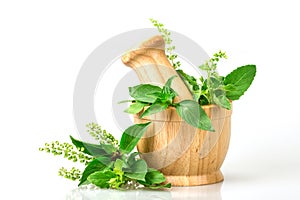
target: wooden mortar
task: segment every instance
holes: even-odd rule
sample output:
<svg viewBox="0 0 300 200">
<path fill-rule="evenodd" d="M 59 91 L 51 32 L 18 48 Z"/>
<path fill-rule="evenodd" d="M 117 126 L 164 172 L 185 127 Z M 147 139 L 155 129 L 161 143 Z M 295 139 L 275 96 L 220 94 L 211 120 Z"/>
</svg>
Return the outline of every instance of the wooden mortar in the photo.
<svg viewBox="0 0 300 200">
<path fill-rule="evenodd" d="M 138 144 L 137 148 L 142 158 L 145 159 L 149 167 L 158 169 L 166 176 L 167 182 L 171 182 L 173 186 L 191 186 L 217 183 L 224 179 L 220 169 L 226 155 L 228 148 L 230 139 L 231 119 L 231 115 L 232 111 L 221 108 L 215 105 L 202 106 L 205 111 L 211 119 L 216 132 L 210 132 L 198 129 L 191 126 L 181 119 L 177 113 L 175 108 L 169 108 L 165 111 L 140 119 L 139 114 L 134 116 L 134 123 L 145 123 L 151 121 L 152 123 Z"/>
</svg>

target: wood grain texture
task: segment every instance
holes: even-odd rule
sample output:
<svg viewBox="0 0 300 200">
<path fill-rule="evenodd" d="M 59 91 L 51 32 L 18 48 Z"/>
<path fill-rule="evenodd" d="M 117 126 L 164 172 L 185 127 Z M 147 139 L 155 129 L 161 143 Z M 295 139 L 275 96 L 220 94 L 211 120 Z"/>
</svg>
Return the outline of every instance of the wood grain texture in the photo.
<svg viewBox="0 0 300 200">
<path fill-rule="evenodd" d="M 184 122 L 178 115 L 175 108 L 169 108 L 163 112 L 149 116 L 144 119 L 139 119 L 139 114 L 134 116 L 135 123 L 144 123 L 150 121 L 152 122 L 144 136 L 137 145 L 138 150 L 149 166 L 160 170 L 166 177 L 168 182 L 171 182 L 173 186 L 183 186 L 202 185 L 216 183 L 223 180 L 223 176 L 220 170 L 222 164 L 225 158 L 228 149 L 230 137 L 231 115 L 232 110 L 227 110 L 214 105 L 202 106 L 211 119 L 216 132 L 210 132 L 201 130 L 193 127 Z"/>
<path fill-rule="evenodd" d="M 165 82 L 172 76 L 177 74 L 178 78 L 175 78 L 172 83 L 172 88 L 178 93 L 178 97 L 175 101 L 183 100 L 188 99 L 193 99 L 192 95 L 189 90 L 179 76 L 176 71 L 170 63 L 165 54 L 165 44 L 162 36 L 158 35 L 153 37 L 141 44 L 139 48 L 128 52 L 122 56 L 122 62 L 127 66 L 132 68 L 136 73 L 141 83 L 150 83 L 161 86 L 165 84 Z"/>
</svg>

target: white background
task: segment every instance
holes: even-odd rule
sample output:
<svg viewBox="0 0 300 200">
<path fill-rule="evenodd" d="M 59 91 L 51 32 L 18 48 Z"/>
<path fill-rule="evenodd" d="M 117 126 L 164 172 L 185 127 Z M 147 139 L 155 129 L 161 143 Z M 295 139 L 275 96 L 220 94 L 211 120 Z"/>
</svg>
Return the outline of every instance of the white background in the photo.
<svg viewBox="0 0 300 200">
<path fill-rule="evenodd" d="M 300 13 L 297 1 L 288 0 L 282 1 L 175 1 L 139 1 L 135 0 L 127 1 L 65 1 L 61 0 L 43 1 L 0 1 L 0 96 L 1 143 L 0 147 L 1 159 L 1 199 L 63 199 L 69 191 L 76 188 L 76 184 L 56 176 L 58 168 L 66 164 L 63 160 L 38 152 L 38 147 L 49 141 L 56 140 L 68 141 L 68 135 L 77 136 L 72 110 L 74 84 L 82 64 L 90 53 L 100 44 L 114 35 L 134 29 L 152 27 L 147 18 L 153 17 L 160 20 L 170 29 L 181 33 L 197 42 L 210 54 L 220 49 L 227 51 L 229 59 L 220 70 L 224 75 L 238 66 L 252 63 L 257 65 L 257 75 L 253 84 L 244 97 L 234 104 L 231 145 L 222 169 L 226 177 L 220 192 L 223 199 L 300 199 L 300 142 L 299 119 L 300 109 L 298 105 L 299 89 L 299 60 L 300 34 L 299 25 Z M 108 129 L 113 125 L 108 123 L 103 125 Z M 221 199 L 213 197 L 209 199 Z"/>
</svg>

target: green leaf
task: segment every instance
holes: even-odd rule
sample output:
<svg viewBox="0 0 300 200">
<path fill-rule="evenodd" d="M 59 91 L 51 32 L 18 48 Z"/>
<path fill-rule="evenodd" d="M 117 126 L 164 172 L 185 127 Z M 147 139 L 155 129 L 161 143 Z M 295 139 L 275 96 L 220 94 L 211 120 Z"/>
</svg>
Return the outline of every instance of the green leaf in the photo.
<svg viewBox="0 0 300 200">
<path fill-rule="evenodd" d="M 164 185 L 151 185 L 149 186 L 145 185 L 147 188 L 152 189 L 160 189 L 167 188 L 171 188 L 171 183 L 168 183 Z"/>
<path fill-rule="evenodd" d="M 121 185 L 125 183 L 124 176 L 124 174 L 123 167 L 126 166 L 125 162 L 123 160 L 119 159 L 117 159 L 114 164 L 113 172 L 115 173 L 116 177 L 109 180 L 109 182 L 108 182 L 110 187 L 113 188 L 114 188 L 118 189 Z"/>
<path fill-rule="evenodd" d="M 170 188 L 171 186 L 171 184 L 170 183 L 166 184 L 162 184 L 166 181 L 166 179 L 162 173 L 155 169 L 151 168 L 149 168 L 147 173 L 145 177 L 145 181 L 141 181 L 139 180 L 138 182 L 148 188 L 153 189 L 166 188 Z"/>
<path fill-rule="evenodd" d="M 228 99 L 225 95 L 220 95 L 218 96 L 214 95 L 213 98 L 214 103 L 220 106 L 229 110 L 231 109 L 231 105 L 229 100 Z"/>
<path fill-rule="evenodd" d="M 134 98 L 135 100 L 148 103 L 153 103 L 155 102 L 157 98 L 152 94 L 155 93 L 159 93 L 163 90 L 160 87 L 149 84 L 143 84 L 132 87 L 129 87 L 129 90 L 130 96 Z"/>
<path fill-rule="evenodd" d="M 168 183 L 164 185 L 162 184 L 154 185 L 150 185 L 143 181 L 138 181 L 139 183 L 150 189 L 160 189 L 167 188 L 171 188 L 171 183 Z"/>
<path fill-rule="evenodd" d="M 146 187 L 152 189 L 166 188 L 170 188 L 171 186 L 171 184 L 170 183 L 166 184 L 163 185 L 162 182 L 163 184 L 166 180 L 166 179 L 162 173 L 155 169 L 151 168 L 149 168 L 147 174 L 145 176 L 145 181 L 139 180 L 138 181 L 139 183 L 144 185 Z"/>
<path fill-rule="evenodd" d="M 161 103 L 157 102 L 153 104 L 146 110 L 145 110 L 141 116 L 141 118 L 163 111 L 166 109 L 167 109 L 168 105 L 169 104 L 163 103 Z"/>
<path fill-rule="evenodd" d="M 199 84 L 198 86 L 197 79 L 193 76 L 189 75 L 182 70 L 176 70 L 176 71 L 184 81 L 185 82 L 192 86 L 192 87 L 195 86 L 196 86 L 195 90 L 197 87 L 197 85 L 199 90 Z"/>
<path fill-rule="evenodd" d="M 207 71 L 211 70 L 211 69 L 207 63 L 206 63 L 204 64 L 203 64 L 200 66 L 198 67 L 202 70 Z"/>
<path fill-rule="evenodd" d="M 134 114 L 139 113 L 142 109 L 143 111 L 143 108 L 147 105 L 149 104 L 145 103 L 139 102 L 138 101 L 134 103 L 133 103 L 128 107 L 130 108 L 128 108 L 123 112 L 126 112 L 130 114 Z"/>
<path fill-rule="evenodd" d="M 205 95 L 200 95 L 199 100 L 199 104 L 202 105 L 208 105 L 209 103 L 209 101 Z"/>
<path fill-rule="evenodd" d="M 128 102 L 132 103 L 134 101 L 132 100 L 121 100 L 123 101 L 119 101 L 118 104 L 126 103 L 130 103 Z"/>
<path fill-rule="evenodd" d="M 170 105 L 172 104 L 174 99 L 177 95 L 177 93 L 172 89 L 171 88 L 169 93 L 163 93 L 160 98 L 159 101 L 157 100 L 156 102 L 159 102 L 160 100 L 160 102 L 165 104 Z"/>
<path fill-rule="evenodd" d="M 101 188 L 109 188 L 110 186 L 109 181 L 112 179 L 117 177 L 115 173 L 113 171 L 109 170 L 104 170 L 106 171 L 99 171 L 95 172 L 92 174 L 88 176 L 87 180 L 91 183 Z"/>
<path fill-rule="evenodd" d="M 138 173 L 146 173 L 148 169 L 147 167 L 147 163 L 142 159 L 140 159 L 136 160 L 131 166 L 130 164 L 131 172 Z"/>
<path fill-rule="evenodd" d="M 124 163 L 121 159 L 117 159 L 114 164 L 114 170 L 121 171 L 122 171 L 122 170 Z"/>
<path fill-rule="evenodd" d="M 177 75 L 173 75 L 173 76 L 169 78 L 166 82 L 164 86 L 166 88 L 171 88 L 171 84 L 173 80 L 177 77 Z"/>
<path fill-rule="evenodd" d="M 111 144 L 100 144 L 100 145 L 105 152 L 110 155 L 115 152 L 117 151 L 116 147 Z"/>
<path fill-rule="evenodd" d="M 144 160 L 140 159 L 139 159 L 130 166 L 130 169 L 126 170 L 125 174 L 124 175 L 129 178 L 136 180 L 146 181 L 145 180 L 145 176 L 147 173 L 147 164 Z"/>
<path fill-rule="evenodd" d="M 254 65 L 247 65 L 238 68 L 233 71 L 225 77 L 224 82 L 226 93 L 227 98 L 231 99 L 232 100 L 238 100 L 247 90 L 250 86 L 253 81 L 256 74 L 256 66 Z"/>
<path fill-rule="evenodd" d="M 202 108 L 197 102 L 190 100 L 185 100 L 176 104 L 176 110 L 180 117 L 189 124 L 197 128 L 199 128 L 203 130 L 214 131 L 211 121 L 205 112 Z"/>
<path fill-rule="evenodd" d="M 130 154 L 127 160 L 129 166 L 132 166 L 136 160 L 136 156 L 140 154 L 138 152 L 134 152 Z"/>
<path fill-rule="evenodd" d="M 172 104 L 172 103 L 174 99 L 177 95 L 177 93 L 171 88 L 171 84 L 175 77 L 176 79 L 177 75 L 173 75 L 175 76 L 170 77 L 165 84 L 162 90 L 162 93 L 160 98 L 162 103 Z"/>
<path fill-rule="evenodd" d="M 150 123 L 149 121 L 148 123 L 142 124 L 136 124 L 131 126 L 124 131 L 121 138 L 120 145 L 120 150 L 124 152 L 125 153 L 130 153 L 134 148 L 147 129 Z"/>
<path fill-rule="evenodd" d="M 111 159 L 108 157 L 103 156 L 95 159 L 88 164 L 82 174 L 82 176 L 80 180 L 79 186 L 85 183 L 90 174 L 91 174 L 97 171 L 102 171 L 107 168 L 111 165 Z"/>
<path fill-rule="evenodd" d="M 210 77 L 211 87 L 214 89 L 218 88 L 220 85 L 223 85 L 222 80 L 218 77 Z"/>
<path fill-rule="evenodd" d="M 204 80 L 202 76 L 201 78 L 202 86 L 201 87 L 201 91 L 204 91 L 208 89 L 207 83 L 207 79 Z"/>
<path fill-rule="evenodd" d="M 146 183 L 148 183 L 150 185 L 156 184 L 160 184 L 166 181 L 166 179 L 163 174 L 159 171 L 155 169 L 149 168 L 149 169 L 145 177 Z"/>
<path fill-rule="evenodd" d="M 156 95 L 156 99 L 157 98 L 155 102 L 154 101 L 154 105 L 156 103 L 163 103 L 169 105 L 171 105 L 172 104 L 175 97 L 179 95 L 171 88 L 170 89 L 168 93 L 163 92 L 159 93 L 153 93 L 153 95 Z"/>
<path fill-rule="evenodd" d="M 71 135 L 70 138 L 72 142 L 77 148 L 82 149 L 82 148 L 84 149 L 83 152 L 89 155 L 96 157 L 98 157 L 103 155 L 107 155 L 106 151 L 105 151 L 101 145 L 87 143 L 74 139 Z"/>
</svg>

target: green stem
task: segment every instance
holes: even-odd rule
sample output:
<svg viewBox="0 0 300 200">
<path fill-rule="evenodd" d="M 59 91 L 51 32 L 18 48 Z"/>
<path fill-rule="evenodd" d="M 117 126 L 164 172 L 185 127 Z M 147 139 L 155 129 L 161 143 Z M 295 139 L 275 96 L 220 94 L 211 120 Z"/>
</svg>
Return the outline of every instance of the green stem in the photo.
<svg viewBox="0 0 300 200">
<path fill-rule="evenodd" d="M 207 78 L 208 95 L 209 104 L 212 104 L 213 102 L 213 90 L 211 86 L 212 85 L 211 78 L 211 71 L 209 70 L 207 70 L 208 77 Z"/>
</svg>

